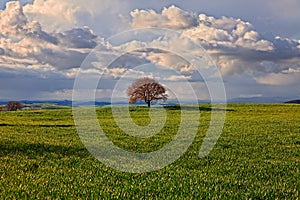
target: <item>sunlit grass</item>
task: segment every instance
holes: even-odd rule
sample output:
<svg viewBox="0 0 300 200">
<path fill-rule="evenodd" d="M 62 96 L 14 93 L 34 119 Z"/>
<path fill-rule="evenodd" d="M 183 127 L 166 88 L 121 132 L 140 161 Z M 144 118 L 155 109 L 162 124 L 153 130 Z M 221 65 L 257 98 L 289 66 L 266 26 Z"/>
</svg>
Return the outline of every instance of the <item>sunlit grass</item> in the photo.
<svg viewBox="0 0 300 200">
<path fill-rule="evenodd" d="M 212 152 L 206 158 L 198 159 L 199 150 L 210 120 L 210 110 L 208 105 L 201 106 L 201 114 L 200 125 L 197 137 L 186 153 L 174 163 L 158 171 L 140 174 L 133 174 L 116 171 L 107 167 L 91 156 L 80 140 L 73 121 L 71 110 L 10 112 L 0 113 L 0 199 L 22 199 L 26 198 L 55 199 L 70 199 L 135 198 L 162 198 L 175 199 L 182 198 L 195 199 L 199 198 L 216 199 L 295 199 L 299 197 L 300 184 L 299 180 L 300 146 L 300 106 L 294 105 L 276 105 L 232 104 L 227 107 L 227 116 L 223 132 Z M 109 108 L 97 109 L 97 115 L 102 126 L 108 137 L 121 147 L 139 152 L 148 152 L 161 148 L 173 138 L 176 133 L 180 116 L 180 109 L 167 109 L 168 120 L 165 127 L 160 133 L 151 138 L 137 139 L 127 135 L 118 128 L 113 119 Z M 150 122 L 147 108 L 132 108 L 131 115 L 136 123 L 140 125 L 146 125 Z"/>
</svg>

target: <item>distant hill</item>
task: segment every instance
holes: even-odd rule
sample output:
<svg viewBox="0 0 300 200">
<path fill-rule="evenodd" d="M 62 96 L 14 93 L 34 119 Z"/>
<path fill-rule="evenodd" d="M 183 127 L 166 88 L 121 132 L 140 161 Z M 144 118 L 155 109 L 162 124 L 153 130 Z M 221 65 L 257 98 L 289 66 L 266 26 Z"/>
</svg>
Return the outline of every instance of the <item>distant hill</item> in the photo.
<svg viewBox="0 0 300 200">
<path fill-rule="evenodd" d="M 300 104 L 300 100 L 293 100 L 289 101 L 285 102 L 285 103 L 294 104 Z"/>
<path fill-rule="evenodd" d="M 51 104 L 55 104 L 59 105 L 70 106 L 72 105 L 72 101 L 66 100 L 20 100 L 21 103 L 26 104 L 47 104 L 45 103 Z M 8 102 L 8 100 L 0 100 L 0 104 L 3 105 L 7 104 Z"/>
<path fill-rule="evenodd" d="M 238 98 L 228 99 L 227 103 L 281 103 L 287 100 L 285 99 L 287 98 L 281 97 L 247 97 L 243 98 Z"/>
<path fill-rule="evenodd" d="M 72 102 L 72 100 L 20 100 L 21 103 L 28 105 L 36 105 L 51 104 L 59 106 L 70 106 L 68 107 L 77 106 L 94 106 L 99 107 L 106 106 L 111 104 L 111 100 L 107 98 L 108 99 L 98 99 L 94 102 L 95 101 L 84 101 Z M 237 98 L 229 99 L 228 98 L 227 103 L 281 103 L 300 104 L 300 99 L 298 100 L 293 100 L 287 101 L 287 99 L 282 97 L 253 97 L 251 98 Z M 127 99 L 121 99 L 120 101 L 112 103 L 118 105 L 128 104 Z M 171 105 L 180 103 L 175 99 L 168 99 L 167 103 L 171 104 L 173 104 Z M 208 100 L 198 100 L 199 105 L 200 104 L 205 103 L 210 103 L 210 101 Z M 8 100 L 0 100 L 0 105 L 4 105 L 7 104 Z M 190 104 L 194 103 L 196 102 L 192 102 L 186 101 L 183 103 Z M 138 104 L 143 104 L 143 102 L 139 102 Z"/>
</svg>

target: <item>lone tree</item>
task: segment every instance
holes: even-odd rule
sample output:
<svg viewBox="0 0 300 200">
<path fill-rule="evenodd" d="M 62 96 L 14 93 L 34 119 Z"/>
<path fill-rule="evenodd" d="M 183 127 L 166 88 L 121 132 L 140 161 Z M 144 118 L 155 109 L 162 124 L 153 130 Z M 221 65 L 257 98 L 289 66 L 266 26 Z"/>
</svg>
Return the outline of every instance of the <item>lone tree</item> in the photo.
<svg viewBox="0 0 300 200">
<path fill-rule="evenodd" d="M 166 100 L 168 96 L 164 87 L 156 81 L 155 80 L 150 78 L 145 77 L 137 80 L 130 85 L 127 90 L 127 94 L 129 97 L 129 103 L 132 104 L 136 103 L 138 101 L 144 101 L 150 108 L 151 103 L 156 101 L 159 100 Z"/>
<path fill-rule="evenodd" d="M 7 110 L 10 111 L 16 111 L 22 109 L 23 105 L 18 101 L 9 101 L 6 106 Z"/>
</svg>

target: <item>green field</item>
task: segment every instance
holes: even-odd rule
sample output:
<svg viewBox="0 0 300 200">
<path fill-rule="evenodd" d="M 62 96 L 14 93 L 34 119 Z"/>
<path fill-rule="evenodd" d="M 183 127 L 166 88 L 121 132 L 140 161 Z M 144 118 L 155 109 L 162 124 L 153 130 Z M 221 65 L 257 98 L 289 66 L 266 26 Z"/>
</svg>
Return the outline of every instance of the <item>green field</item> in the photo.
<svg viewBox="0 0 300 200">
<path fill-rule="evenodd" d="M 112 199 L 116 198 L 125 199 L 227 199 L 299 199 L 300 181 L 299 170 L 300 166 L 300 105 L 270 104 L 228 104 L 227 109 L 227 114 L 223 132 L 217 144 L 207 157 L 201 159 L 197 157 L 210 120 L 210 110 L 209 105 L 201 105 L 201 123 L 195 140 L 186 153 L 174 163 L 158 171 L 139 174 L 134 174 L 117 171 L 107 167 L 92 156 L 85 148 L 76 131 L 71 110 L 1 112 L 0 117 L 0 199 Z M 137 139 L 133 140 L 119 130 L 111 116 L 110 108 L 97 109 L 97 114 L 107 136 L 122 148 L 139 152 L 148 152 L 156 150 L 162 147 L 171 140 L 178 128 L 177 123 L 180 116 L 180 109 L 167 109 L 168 125 L 157 135 L 149 139 Z M 131 114 L 137 124 L 146 125 L 149 121 L 147 108 L 132 108 Z"/>
</svg>

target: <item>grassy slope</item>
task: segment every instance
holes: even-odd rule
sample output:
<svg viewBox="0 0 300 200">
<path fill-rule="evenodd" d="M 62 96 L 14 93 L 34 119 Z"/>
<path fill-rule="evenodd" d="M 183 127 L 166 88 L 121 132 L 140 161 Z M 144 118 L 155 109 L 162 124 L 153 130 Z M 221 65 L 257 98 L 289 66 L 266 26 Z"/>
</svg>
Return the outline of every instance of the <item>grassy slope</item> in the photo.
<svg viewBox="0 0 300 200">
<path fill-rule="evenodd" d="M 213 151 L 203 159 L 199 159 L 197 155 L 204 135 L 209 122 L 210 113 L 206 106 L 202 107 L 201 124 L 198 135 L 186 154 L 170 166 L 155 172 L 140 174 L 133 174 L 116 171 L 105 166 L 90 155 L 81 142 L 76 132 L 70 110 L 0 113 L 0 199 L 23 198 L 29 197 L 45 199 L 62 198 L 86 199 L 95 198 L 115 198 L 120 197 L 135 198 L 151 198 L 155 197 L 172 199 L 181 197 L 200 198 L 218 198 L 222 199 L 243 198 L 263 199 L 267 198 L 292 199 L 298 199 L 300 187 L 299 176 L 300 150 L 300 105 L 266 105 L 244 104 L 230 104 L 228 108 L 226 122 L 223 133 Z M 129 138 L 120 137 L 112 120 L 108 109 L 99 109 L 98 113 L 100 120 L 111 139 L 124 148 L 131 148 L 131 145 L 135 145 L 137 151 L 147 152 L 161 147 L 174 136 L 171 134 L 177 130 L 176 124 L 170 124 L 169 129 L 162 134 L 147 141 L 141 140 L 130 142 Z M 132 114 L 138 124 L 148 120 L 145 110 L 135 108 Z M 179 110 L 170 110 L 171 122 L 176 120 L 179 115 Z"/>
</svg>

